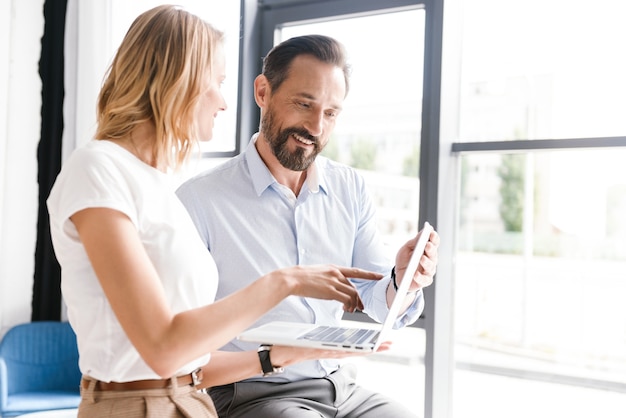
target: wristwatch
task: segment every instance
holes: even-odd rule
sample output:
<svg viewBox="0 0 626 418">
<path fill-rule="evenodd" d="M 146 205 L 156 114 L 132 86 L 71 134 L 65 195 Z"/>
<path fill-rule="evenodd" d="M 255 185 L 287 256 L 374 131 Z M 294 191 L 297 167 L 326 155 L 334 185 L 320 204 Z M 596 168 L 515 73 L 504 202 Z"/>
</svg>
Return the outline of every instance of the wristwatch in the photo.
<svg viewBox="0 0 626 418">
<path fill-rule="evenodd" d="M 263 377 L 271 376 L 271 375 L 283 373 L 285 368 L 281 367 L 277 367 L 272 364 L 270 358 L 270 353 L 272 346 L 264 344 L 258 347 L 258 354 L 262 369 L 263 373 Z"/>
</svg>

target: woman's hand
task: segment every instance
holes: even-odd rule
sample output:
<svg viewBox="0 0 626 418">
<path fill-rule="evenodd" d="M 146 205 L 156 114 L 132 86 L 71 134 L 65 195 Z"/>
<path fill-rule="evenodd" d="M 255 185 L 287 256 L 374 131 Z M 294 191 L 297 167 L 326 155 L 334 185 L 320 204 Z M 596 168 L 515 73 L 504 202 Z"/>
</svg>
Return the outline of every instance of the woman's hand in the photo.
<svg viewBox="0 0 626 418">
<path fill-rule="evenodd" d="M 356 309 L 363 310 L 363 304 L 354 285 L 350 282 L 349 278 L 355 278 L 373 280 L 380 280 L 384 275 L 356 268 L 348 267 L 342 267 L 331 265 L 313 265 L 311 266 L 297 266 L 280 269 L 269 274 L 278 276 L 284 279 L 290 287 L 292 295 L 329 300 L 336 300 L 340 302 L 344 305 L 344 310 L 348 312 L 354 312 Z"/>
<path fill-rule="evenodd" d="M 204 388 L 228 384 L 239 381 L 259 375 L 262 371 L 257 351 L 248 350 L 237 352 L 216 351 L 212 353 L 212 357 L 208 364 L 203 367 L 204 378 L 199 388 Z M 270 357 L 273 365 L 277 367 L 286 367 L 303 361 L 323 359 L 336 359 L 368 355 L 372 352 L 348 352 L 337 350 L 303 348 L 274 345 L 271 349 Z M 388 350 L 391 344 L 390 342 L 384 342 L 377 351 L 379 352 Z"/>
<path fill-rule="evenodd" d="M 372 352 L 349 352 L 341 350 L 321 349 L 274 345 L 271 349 L 271 363 L 277 367 L 286 367 L 304 361 L 326 359 L 337 359 L 360 356 L 360 357 L 372 354 Z M 381 352 L 386 351 L 391 347 L 391 342 L 383 342 L 375 352 Z"/>
</svg>

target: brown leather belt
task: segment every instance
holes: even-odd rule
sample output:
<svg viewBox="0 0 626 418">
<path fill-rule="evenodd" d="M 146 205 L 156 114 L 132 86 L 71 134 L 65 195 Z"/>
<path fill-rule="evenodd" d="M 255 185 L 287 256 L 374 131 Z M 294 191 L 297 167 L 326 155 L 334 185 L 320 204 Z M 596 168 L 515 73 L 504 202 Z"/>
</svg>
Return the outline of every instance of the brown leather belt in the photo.
<svg viewBox="0 0 626 418">
<path fill-rule="evenodd" d="M 172 379 L 155 379 L 153 380 L 142 380 L 126 382 L 108 382 L 97 381 L 94 390 L 101 391 L 120 391 L 135 390 L 158 389 L 163 389 L 171 387 Z M 185 386 L 190 385 L 197 386 L 202 382 L 203 374 L 201 367 L 189 374 L 177 377 L 176 378 L 178 386 Z M 81 381 L 81 385 L 83 389 L 88 389 L 91 381 L 84 378 Z"/>
</svg>

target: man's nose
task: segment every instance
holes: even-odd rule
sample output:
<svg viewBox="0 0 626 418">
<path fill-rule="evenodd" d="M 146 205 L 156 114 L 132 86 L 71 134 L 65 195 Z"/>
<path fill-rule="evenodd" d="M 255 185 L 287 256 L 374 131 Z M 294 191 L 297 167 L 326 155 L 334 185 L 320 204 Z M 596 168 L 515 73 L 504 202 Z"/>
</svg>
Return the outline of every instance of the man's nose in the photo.
<svg viewBox="0 0 626 418">
<path fill-rule="evenodd" d="M 304 127 L 306 128 L 310 135 L 315 136 L 319 136 L 322 134 L 323 130 L 324 115 L 323 112 L 314 112 L 309 115 L 306 121 Z"/>
</svg>

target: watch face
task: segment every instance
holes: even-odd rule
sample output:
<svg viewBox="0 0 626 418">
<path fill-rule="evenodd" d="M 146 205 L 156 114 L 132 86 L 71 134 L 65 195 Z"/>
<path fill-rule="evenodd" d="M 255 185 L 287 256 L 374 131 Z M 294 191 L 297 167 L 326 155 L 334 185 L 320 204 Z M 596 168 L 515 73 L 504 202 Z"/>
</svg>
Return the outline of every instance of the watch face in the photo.
<svg viewBox="0 0 626 418">
<path fill-rule="evenodd" d="M 279 374 L 284 372 L 284 368 L 282 367 L 274 367 L 273 373 L 271 374 Z"/>
<path fill-rule="evenodd" d="M 266 377 L 271 376 L 276 374 L 280 374 L 284 372 L 284 368 L 282 367 L 274 367 L 273 366 L 272 371 L 266 372 L 263 373 L 263 377 Z"/>
</svg>

